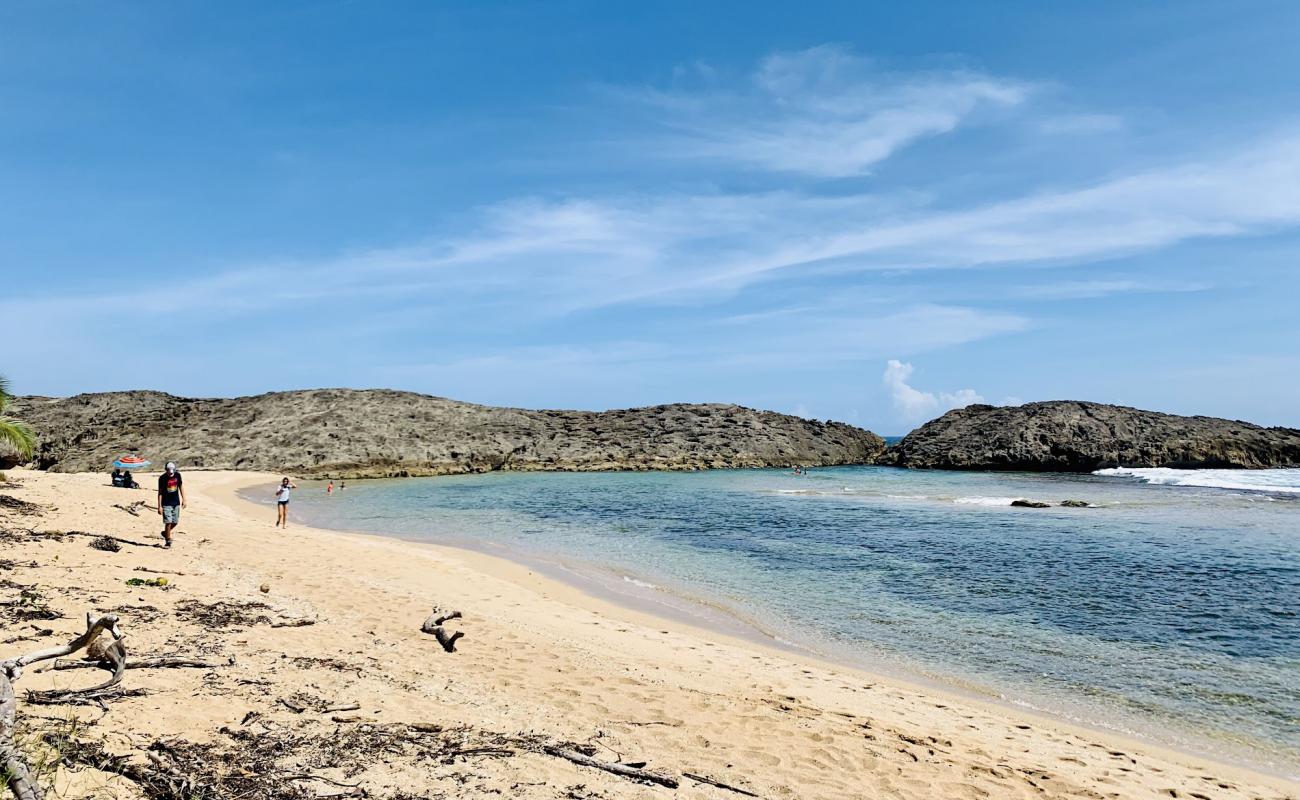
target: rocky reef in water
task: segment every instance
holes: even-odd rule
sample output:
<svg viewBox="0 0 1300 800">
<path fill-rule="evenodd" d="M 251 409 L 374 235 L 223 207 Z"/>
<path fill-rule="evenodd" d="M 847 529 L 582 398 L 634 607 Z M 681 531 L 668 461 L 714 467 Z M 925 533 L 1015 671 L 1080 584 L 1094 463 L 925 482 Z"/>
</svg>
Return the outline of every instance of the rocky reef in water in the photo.
<svg viewBox="0 0 1300 800">
<path fill-rule="evenodd" d="M 1089 472 L 1106 467 L 1249 468 L 1300 466 L 1300 429 L 1261 426 L 1245 422 L 1201 416 L 1179 416 L 1114 405 L 1077 401 L 1049 401 L 1010 407 L 972 405 L 951 411 L 911 432 L 879 459 L 883 463 L 904 467 L 964 470 L 1003 470 Z"/>
<path fill-rule="evenodd" d="M 874 433 L 842 423 L 818 421 L 724 404 L 679 404 L 598 412 L 559 410 L 544 411 L 484 406 L 414 393 L 385 390 L 318 389 L 225 399 L 188 399 L 151 391 L 96 393 L 64 398 L 16 397 L 9 411 L 34 426 L 39 438 L 37 465 L 63 472 L 105 470 L 122 453 L 137 453 L 155 461 L 175 460 L 185 468 L 263 470 L 318 477 L 386 477 L 477 473 L 497 470 L 546 471 L 681 470 L 801 465 L 813 466 L 870 463 L 885 451 L 884 441 Z"/>
</svg>

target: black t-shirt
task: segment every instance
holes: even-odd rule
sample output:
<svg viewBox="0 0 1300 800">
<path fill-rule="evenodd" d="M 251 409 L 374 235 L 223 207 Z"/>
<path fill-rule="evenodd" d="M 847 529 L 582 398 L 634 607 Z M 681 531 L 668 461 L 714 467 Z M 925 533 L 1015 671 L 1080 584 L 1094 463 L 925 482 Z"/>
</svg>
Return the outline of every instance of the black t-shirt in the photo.
<svg viewBox="0 0 1300 800">
<path fill-rule="evenodd" d="M 169 475 L 165 471 L 158 479 L 158 490 L 162 498 L 161 505 L 166 506 L 177 506 L 181 504 L 180 492 L 182 484 L 181 474 L 177 471 Z"/>
</svg>

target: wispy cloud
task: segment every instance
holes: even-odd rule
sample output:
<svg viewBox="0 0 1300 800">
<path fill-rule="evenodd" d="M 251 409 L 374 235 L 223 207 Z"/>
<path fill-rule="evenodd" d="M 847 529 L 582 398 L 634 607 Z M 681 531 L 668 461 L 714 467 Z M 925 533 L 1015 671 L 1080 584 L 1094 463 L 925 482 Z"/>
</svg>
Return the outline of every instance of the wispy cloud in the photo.
<svg viewBox="0 0 1300 800">
<path fill-rule="evenodd" d="M 1208 291 L 1214 288 L 1214 284 L 1204 282 L 1164 283 L 1126 278 L 1056 281 L 1033 285 L 1026 285 L 1012 288 L 1006 291 L 1010 296 L 1039 300 L 1065 300 L 1102 298 L 1120 294 L 1190 293 Z"/>
<path fill-rule="evenodd" d="M 689 92 L 646 91 L 637 96 L 660 111 L 658 121 L 674 132 L 656 150 L 662 156 L 723 162 L 748 168 L 826 178 L 861 176 L 896 151 L 920 139 L 949 133 L 984 108 L 1014 107 L 1024 102 L 1032 90 L 1028 84 L 969 71 L 943 71 L 898 74 L 888 72 L 838 46 L 822 46 L 800 51 L 773 54 L 762 61 L 740 90 L 711 87 Z"/>
</svg>

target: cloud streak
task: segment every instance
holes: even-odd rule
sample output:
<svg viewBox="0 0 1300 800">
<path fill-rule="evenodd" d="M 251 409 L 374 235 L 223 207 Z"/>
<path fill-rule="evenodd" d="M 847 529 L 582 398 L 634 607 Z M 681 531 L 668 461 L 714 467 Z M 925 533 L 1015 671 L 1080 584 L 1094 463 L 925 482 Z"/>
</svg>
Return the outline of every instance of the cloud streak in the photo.
<svg viewBox="0 0 1300 800">
<path fill-rule="evenodd" d="M 673 132 L 659 149 L 660 156 L 716 162 L 744 168 L 822 178 L 844 178 L 864 175 L 897 151 L 921 139 L 950 133 L 982 109 L 1007 108 L 1023 104 L 1032 88 L 1027 84 L 967 71 L 941 71 L 900 75 L 876 70 L 871 63 L 837 46 L 821 46 L 802 51 L 771 54 L 759 64 L 741 91 L 645 92 L 638 97 L 661 112 L 658 121 Z"/>
</svg>

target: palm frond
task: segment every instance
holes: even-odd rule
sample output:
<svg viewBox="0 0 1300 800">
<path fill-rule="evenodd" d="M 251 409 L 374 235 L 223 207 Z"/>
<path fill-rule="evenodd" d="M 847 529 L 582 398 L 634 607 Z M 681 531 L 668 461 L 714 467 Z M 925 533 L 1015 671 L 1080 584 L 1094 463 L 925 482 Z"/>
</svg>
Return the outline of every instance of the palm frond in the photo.
<svg viewBox="0 0 1300 800">
<path fill-rule="evenodd" d="M 17 452 L 22 459 L 30 459 L 35 451 L 36 439 L 33 430 L 25 423 L 9 417 L 0 417 L 0 447 L 7 446 Z"/>
</svg>

